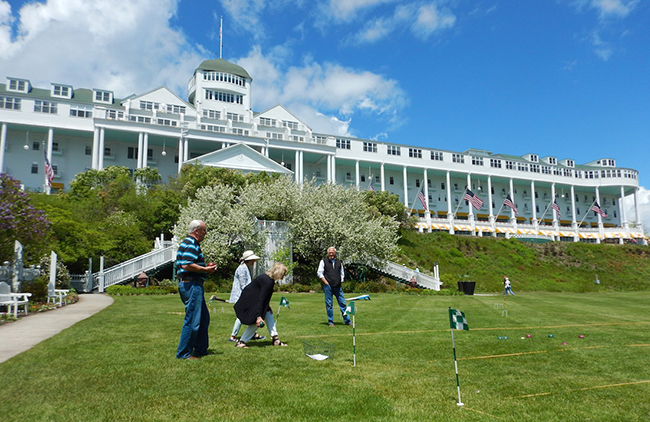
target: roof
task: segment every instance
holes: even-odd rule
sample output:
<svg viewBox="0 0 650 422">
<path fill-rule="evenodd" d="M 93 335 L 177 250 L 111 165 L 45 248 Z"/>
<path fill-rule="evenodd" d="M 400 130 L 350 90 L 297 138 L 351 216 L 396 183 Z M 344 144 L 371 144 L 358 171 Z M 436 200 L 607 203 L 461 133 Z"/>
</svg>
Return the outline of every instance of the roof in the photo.
<svg viewBox="0 0 650 422">
<path fill-rule="evenodd" d="M 247 79 L 252 80 L 251 76 L 248 73 L 244 68 L 235 64 L 229 62 L 221 58 L 218 59 L 206 60 L 201 63 L 197 69 L 198 70 L 216 71 L 233 74 Z"/>
</svg>

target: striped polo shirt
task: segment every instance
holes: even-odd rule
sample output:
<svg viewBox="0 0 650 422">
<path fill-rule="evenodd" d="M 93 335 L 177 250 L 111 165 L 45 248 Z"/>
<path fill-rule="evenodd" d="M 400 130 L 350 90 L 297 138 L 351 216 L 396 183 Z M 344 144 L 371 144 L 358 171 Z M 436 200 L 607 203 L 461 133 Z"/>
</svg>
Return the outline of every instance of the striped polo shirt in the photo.
<svg viewBox="0 0 650 422">
<path fill-rule="evenodd" d="M 182 268 L 182 266 L 194 263 L 200 266 L 205 266 L 205 260 L 198 241 L 193 236 L 189 236 L 183 240 L 179 246 L 176 257 L 176 269 L 178 277 L 190 276 L 195 279 L 198 279 L 203 282 L 207 276 L 207 273 L 189 271 Z"/>
</svg>

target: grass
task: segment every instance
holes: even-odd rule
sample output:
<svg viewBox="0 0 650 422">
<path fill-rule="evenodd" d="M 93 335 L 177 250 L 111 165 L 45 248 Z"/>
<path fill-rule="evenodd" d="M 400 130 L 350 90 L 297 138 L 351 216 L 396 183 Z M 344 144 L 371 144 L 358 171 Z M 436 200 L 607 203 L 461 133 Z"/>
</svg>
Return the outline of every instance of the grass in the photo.
<svg viewBox="0 0 650 422">
<path fill-rule="evenodd" d="M 372 293 L 372 301 L 357 302 L 357 367 L 352 367 L 352 328 L 338 324 L 334 329 L 326 326 L 322 294 L 286 294 L 292 309 L 281 309 L 278 327 L 282 338 L 290 347 L 269 347 L 269 341 L 253 342 L 248 350 L 237 349 L 226 341 L 235 318 L 229 304 L 213 304 L 210 331 L 213 354 L 198 361 L 178 361 L 174 357 L 184 312 L 178 296 L 117 296 L 113 305 L 0 365 L 0 377 L 5 387 L 0 406 L 3 421 L 194 421 L 198 420 L 287 421 L 418 421 L 425 420 L 448 421 L 639 421 L 650 415 L 650 376 L 647 359 L 650 348 L 650 292 L 602 292 L 598 293 L 521 293 L 507 300 L 507 316 L 502 315 L 503 296 L 425 296 Z M 455 331 L 463 407 L 458 407 L 447 307 L 460 308 L 467 316 L 471 331 Z M 309 359 L 303 352 L 302 340 L 322 340 L 339 346 L 333 359 L 320 362 Z M 274 313 L 282 294 L 273 295 Z M 521 340 L 528 333 L 533 338 Z"/>
</svg>

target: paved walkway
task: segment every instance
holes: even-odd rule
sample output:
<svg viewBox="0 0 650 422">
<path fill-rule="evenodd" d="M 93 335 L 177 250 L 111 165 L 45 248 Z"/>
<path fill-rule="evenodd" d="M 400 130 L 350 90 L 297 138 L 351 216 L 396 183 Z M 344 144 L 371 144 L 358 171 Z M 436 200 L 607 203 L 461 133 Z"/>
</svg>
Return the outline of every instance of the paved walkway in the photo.
<svg viewBox="0 0 650 422">
<path fill-rule="evenodd" d="M 64 306 L 58 309 L 39 313 L 31 313 L 27 316 L 20 317 L 17 321 L 0 326 L 0 363 L 5 361 L 31 348 L 42 341 L 55 335 L 78 322 L 100 311 L 114 302 L 110 296 L 103 294 L 81 294 L 77 303 Z"/>
</svg>

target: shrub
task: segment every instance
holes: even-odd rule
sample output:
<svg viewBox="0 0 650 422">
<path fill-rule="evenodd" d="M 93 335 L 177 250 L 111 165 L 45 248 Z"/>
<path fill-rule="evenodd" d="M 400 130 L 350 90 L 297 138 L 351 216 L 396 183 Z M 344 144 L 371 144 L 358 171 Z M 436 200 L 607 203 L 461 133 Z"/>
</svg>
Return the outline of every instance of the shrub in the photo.
<svg viewBox="0 0 650 422">
<path fill-rule="evenodd" d="M 48 299 L 48 280 L 43 276 L 34 279 L 30 281 L 23 281 L 21 284 L 21 292 L 28 293 L 32 294 L 30 301 L 35 302 L 46 302 Z"/>
</svg>

